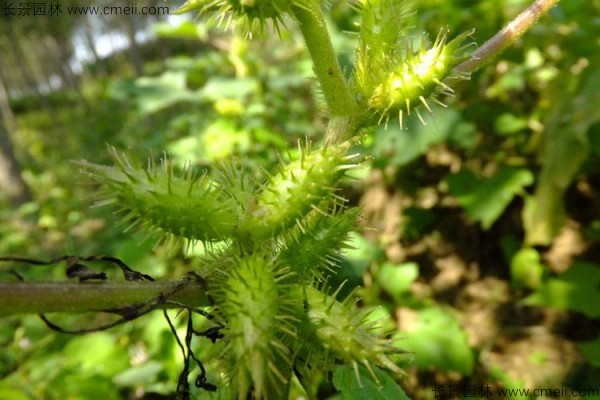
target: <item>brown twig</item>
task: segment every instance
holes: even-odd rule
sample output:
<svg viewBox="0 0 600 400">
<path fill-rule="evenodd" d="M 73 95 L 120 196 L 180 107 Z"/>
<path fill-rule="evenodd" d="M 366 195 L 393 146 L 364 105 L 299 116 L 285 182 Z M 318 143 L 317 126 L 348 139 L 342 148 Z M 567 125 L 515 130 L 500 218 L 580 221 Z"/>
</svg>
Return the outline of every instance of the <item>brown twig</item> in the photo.
<svg viewBox="0 0 600 400">
<path fill-rule="evenodd" d="M 475 51 L 468 60 L 454 68 L 454 72 L 461 74 L 468 74 L 473 72 L 481 67 L 506 48 L 512 44 L 535 24 L 537 20 L 548 12 L 548 11 L 561 0 L 536 0 L 504 28 Z"/>
</svg>

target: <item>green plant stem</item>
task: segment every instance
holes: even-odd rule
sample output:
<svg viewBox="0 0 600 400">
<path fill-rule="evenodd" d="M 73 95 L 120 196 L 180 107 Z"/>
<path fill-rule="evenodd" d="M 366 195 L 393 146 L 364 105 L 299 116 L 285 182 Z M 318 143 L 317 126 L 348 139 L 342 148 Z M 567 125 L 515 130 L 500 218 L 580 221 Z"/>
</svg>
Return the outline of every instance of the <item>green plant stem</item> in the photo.
<svg viewBox="0 0 600 400">
<path fill-rule="evenodd" d="M 157 281 L 155 282 L 111 282 L 89 283 L 55 282 L 38 282 L 0 283 L 0 317 L 25 313 L 45 313 L 60 312 L 73 313 L 90 312 L 115 309 L 142 303 L 165 296 L 167 300 L 174 301 L 192 307 L 207 306 L 208 301 L 203 288 L 199 283 L 191 281 Z M 174 308 L 178 306 L 167 303 L 159 304 L 157 308 Z"/>
<path fill-rule="evenodd" d="M 355 135 L 358 129 L 358 126 L 356 122 L 356 118 L 349 116 L 339 116 L 337 117 L 333 116 L 329 120 L 324 140 L 324 145 L 335 145 L 335 144 L 349 139 Z"/>
<path fill-rule="evenodd" d="M 522 12 L 504 28 L 475 51 L 468 60 L 454 68 L 454 72 L 461 74 L 468 74 L 473 72 L 492 60 L 492 59 L 506 48 L 511 45 L 534 25 L 538 19 L 547 13 L 556 4 L 561 0 L 537 0 Z"/>
<path fill-rule="evenodd" d="M 313 62 L 315 73 L 318 79 L 330 112 L 331 116 L 346 116 L 356 114 L 358 107 L 353 97 L 342 73 L 328 33 L 318 0 L 304 1 L 302 6 L 293 6 L 292 11 L 297 20 Z"/>
</svg>

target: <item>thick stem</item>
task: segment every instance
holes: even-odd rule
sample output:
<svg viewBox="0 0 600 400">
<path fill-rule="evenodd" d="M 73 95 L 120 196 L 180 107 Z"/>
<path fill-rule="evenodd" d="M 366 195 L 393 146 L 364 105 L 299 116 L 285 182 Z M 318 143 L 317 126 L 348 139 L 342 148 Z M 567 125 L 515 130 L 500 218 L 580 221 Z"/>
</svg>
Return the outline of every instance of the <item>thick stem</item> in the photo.
<svg viewBox="0 0 600 400">
<path fill-rule="evenodd" d="M 506 48 L 512 44 L 535 24 L 537 20 L 548 12 L 548 11 L 561 0 L 537 0 L 520 14 L 504 28 L 475 51 L 468 60 L 454 68 L 454 72 L 461 74 L 469 74 L 483 66 Z"/>
<path fill-rule="evenodd" d="M 328 33 L 318 0 L 304 1 L 302 6 L 293 6 L 292 11 L 297 20 L 313 62 L 315 73 L 318 79 L 330 112 L 331 116 L 347 116 L 355 114 L 358 108 L 342 73 Z"/>
<path fill-rule="evenodd" d="M 172 302 L 180 303 L 190 307 L 207 306 L 208 302 L 204 289 L 197 281 L 157 281 L 155 282 L 117 282 L 83 283 L 60 282 L 40 283 L 12 283 L 0 282 L 0 317 L 17 314 L 28 313 L 43 313 L 62 312 L 71 313 L 90 312 L 117 309 L 158 299 L 164 296 L 166 301 L 158 301 L 158 308 L 170 308 L 177 307 Z"/>
<path fill-rule="evenodd" d="M 354 117 L 346 116 L 337 116 L 339 117 L 332 116 L 329 121 L 323 144 L 329 145 L 333 145 L 349 139 L 355 135 L 358 129 L 358 126 Z"/>
</svg>

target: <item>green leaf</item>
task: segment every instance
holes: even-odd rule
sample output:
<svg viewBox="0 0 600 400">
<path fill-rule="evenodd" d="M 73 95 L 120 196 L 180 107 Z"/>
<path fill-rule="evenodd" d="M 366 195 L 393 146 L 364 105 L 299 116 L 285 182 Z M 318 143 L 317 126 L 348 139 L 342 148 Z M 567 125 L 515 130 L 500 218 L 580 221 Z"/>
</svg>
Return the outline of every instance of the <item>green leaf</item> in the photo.
<svg viewBox="0 0 600 400">
<path fill-rule="evenodd" d="M 150 361 L 138 366 L 132 367 L 120 373 L 113 378 L 113 382 L 117 385 L 122 386 L 131 386 L 148 384 L 153 383 L 157 380 L 158 375 L 163 369 L 162 364 L 157 361 Z"/>
<path fill-rule="evenodd" d="M 563 201 L 563 196 L 590 153 L 590 144 L 588 140 L 587 132 L 591 125 L 600 120 L 600 114 L 597 105 L 600 100 L 600 95 L 596 89 L 600 83 L 600 74 L 596 70 L 580 84 L 581 90 L 575 98 L 571 96 L 562 96 L 559 101 L 554 104 L 553 117 L 547 124 L 547 128 L 543 138 L 542 153 L 543 163 L 537 188 L 533 196 L 527 199 L 523 213 L 523 218 L 526 235 L 525 242 L 530 245 L 549 245 L 563 226 L 566 216 Z"/>
<path fill-rule="evenodd" d="M 525 383 L 523 379 L 513 378 L 508 372 L 504 370 L 500 367 L 496 365 L 492 364 L 490 368 L 490 375 L 492 378 L 501 382 L 505 389 L 515 391 L 513 392 L 518 394 L 511 394 L 507 393 L 506 397 L 511 400 L 529 400 L 531 397 L 519 394 L 521 389 L 525 387 Z"/>
<path fill-rule="evenodd" d="M 417 207 L 409 207 L 403 211 L 403 216 L 405 220 L 403 224 L 403 237 L 409 240 L 417 240 L 423 236 L 428 230 L 432 228 L 437 220 L 437 216 L 434 211 Z"/>
<path fill-rule="evenodd" d="M 484 229 L 489 229 L 502 213 L 516 195 L 522 191 L 524 187 L 532 184 L 534 180 L 534 174 L 527 169 L 505 166 L 492 177 L 484 180 L 478 178 L 472 172 L 465 170 L 449 176 L 446 179 L 450 193 L 457 198 L 458 202 L 472 219 L 481 223 Z"/>
<path fill-rule="evenodd" d="M 387 374 L 378 368 L 374 368 L 374 373 L 377 378 L 378 382 L 373 379 L 373 377 L 365 367 L 360 366 L 358 369 L 358 375 L 352 367 L 348 366 L 340 366 L 334 371 L 333 382 L 335 388 L 341 392 L 344 400 L 362 400 L 366 399 L 375 400 L 399 400 L 410 399 L 399 385 Z"/>
<path fill-rule="evenodd" d="M 204 149 L 205 155 L 209 161 L 214 161 L 228 157 L 237 152 L 245 153 L 251 145 L 251 140 L 249 132 L 245 129 L 237 126 L 234 122 L 226 119 L 220 119 L 209 125 L 203 133 L 202 144 Z"/>
<path fill-rule="evenodd" d="M 418 320 L 413 328 L 400 334 L 397 344 L 405 350 L 414 353 L 414 365 L 421 369 L 433 367 L 442 371 L 456 371 L 469 376 L 473 370 L 474 360 L 473 354 L 469 346 L 467 336 L 453 315 L 443 308 L 431 307 L 420 310 Z"/>
<path fill-rule="evenodd" d="M 349 248 L 344 249 L 344 256 L 348 259 L 354 270 L 361 275 L 365 273 L 371 262 L 384 259 L 385 255 L 384 251 L 379 247 L 371 243 L 363 236 L 355 232 L 350 232 L 347 243 Z"/>
<path fill-rule="evenodd" d="M 423 125 L 415 118 L 407 119 L 408 130 L 403 130 L 394 124 L 387 127 L 381 126 L 377 131 L 373 151 L 376 159 L 385 160 L 387 164 L 400 166 L 405 165 L 415 160 L 426 152 L 431 146 L 448 141 L 453 143 L 462 148 L 471 148 L 475 143 L 475 126 L 471 123 L 465 122 L 458 111 L 449 109 L 434 109 L 434 124 Z"/>
<path fill-rule="evenodd" d="M 30 397 L 24 392 L 20 390 L 12 388 L 12 387 L 1 384 L 0 387 L 0 398 L 2 399 L 19 400 L 31 400 L 31 397 Z"/>
<path fill-rule="evenodd" d="M 506 113 L 501 115 L 496 119 L 495 124 L 495 130 L 498 134 L 503 135 L 511 135 L 516 133 L 528 127 L 528 121 L 524 118 L 520 118 L 510 113 Z"/>
<path fill-rule="evenodd" d="M 511 280 L 515 287 L 520 288 L 524 287 L 534 289 L 540 286 L 545 268 L 541 262 L 539 253 L 534 248 L 523 248 L 514 255 L 511 261 Z"/>
<path fill-rule="evenodd" d="M 259 92 L 259 82 L 253 78 L 229 78 L 215 77 L 209 79 L 205 86 L 201 90 L 201 96 L 204 100 L 213 102 L 224 98 L 241 100 L 254 93 Z"/>
<path fill-rule="evenodd" d="M 169 23 L 158 23 L 154 25 L 154 30 L 158 38 L 179 39 L 199 40 L 205 38 L 208 30 L 205 24 L 198 24 L 191 21 L 185 21 L 176 26 Z"/>
<path fill-rule="evenodd" d="M 411 262 L 401 264 L 384 263 L 380 268 L 376 279 L 383 289 L 396 299 L 400 298 L 403 294 L 409 290 L 410 286 L 419 276 L 419 268 L 417 263 Z"/>
<path fill-rule="evenodd" d="M 188 89 L 186 85 L 186 79 L 187 73 L 184 71 L 167 71 L 157 77 L 141 77 L 136 80 L 134 93 L 136 96 L 137 104 L 141 115 L 151 114 L 181 102 L 191 102 L 199 100 L 198 94 Z"/>
<path fill-rule="evenodd" d="M 600 337 L 598 337 L 592 341 L 582 342 L 578 343 L 577 345 L 581 351 L 588 362 L 596 368 L 600 368 Z"/>
<path fill-rule="evenodd" d="M 530 305 L 545 306 L 565 310 L 570 310 L 582 313 L 591 318 L 596 318 L 600 317 L 600 302 L 597 301 L 600 296 L 600 265 L 581 262 L 577 262 L 568 270 L 558 278 L 549 279 L 545 282 L 533 293 L 523 300 L 525 304 Z"/>
<path fill-rule="evenodd" d="M 237 125 L 234 121 L 227 119 L 217 119 L 205 127 L 199 135 L 189 136 L 185 136 L 170 143 L 168 147 L 169 154 L 181 160 L 196 160 L 206 163 L 212 163 L 216 161 L 225 159 L 232 156 L 232 154 L 245 153 L 248 151 L 252 143 L 250 132 L 243 127 Z"/>
<path fill-rule="evenodd" d="M 114 335 L 103 332 L 98 332 L 72 339 L 65 348 L 63 353 L 72 365 L 76 367 L 81 374 L 91 375 L 96 374 L 108 377 L 126 368 L 128 364 L 128 357 L 117 344 Z"/>
</svg>

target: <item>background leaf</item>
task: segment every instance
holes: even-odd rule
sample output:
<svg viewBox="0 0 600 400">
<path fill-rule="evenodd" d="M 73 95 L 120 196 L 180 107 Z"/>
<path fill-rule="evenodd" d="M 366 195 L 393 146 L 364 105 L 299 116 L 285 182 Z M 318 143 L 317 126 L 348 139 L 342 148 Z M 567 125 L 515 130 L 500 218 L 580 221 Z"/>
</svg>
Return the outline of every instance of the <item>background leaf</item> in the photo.
<svg viewBox="0 0 600 400">
<path fill-rule="evenodd" d="M 546 306 L 564 310 L 571 310 L 583 313 L 591 318 L 596 318 L 600 317 L 600 302 L 597 301 L 600 297 L 600 265 L 581 262 L 576 262 L 563 274 L 557 278 L 551 278 L 546 281 L 533 293 L 524 299 L 524 303 L 528 305 Z"/>
<path fill-rule="evenodd" d="M 531 185 L 534 181 L 534 174 L 527 169 L 505 166 L 489 179 L 481 179 L 475 176 L 472 172 L 464 170 L 447 177 L 448 188 L 450 193 L 456 197 L 459 203 L 465 210 L 470 218 L 481 223 L 484 229 L 489 229 L 502 213 L 515 196 L 521 192 L 527 186 Z"/>
<path fill-rule="evenodd" d="M 344 400 L 362 400 L 366 399 L 379 400 L 406 400 L 410 399 L 396 382 L 384 372 L 374 367 L 374 372 L 377 378 L 378 383 L 364 366 L 358 367 L 358 377 L 355 370 L 350 366 L 342 366 L 335 369 L 333 380 L 333 384 L 342 394 Z"/>
<path fill-rule="evenodd" d="M 414 365 L 420 369 L 425 369 L 433 367 L 443 371 L 456 371 L 466 375 L 471 374 L 474 364 L 474 358 L 465 333 L 460 326 L 457 320 L 446 310 L 440 307 L 429 307 L 419 311 L 415 325 L 398 335 L 397 345 L 403 349 L 414 353 Z"/>
</svg>

